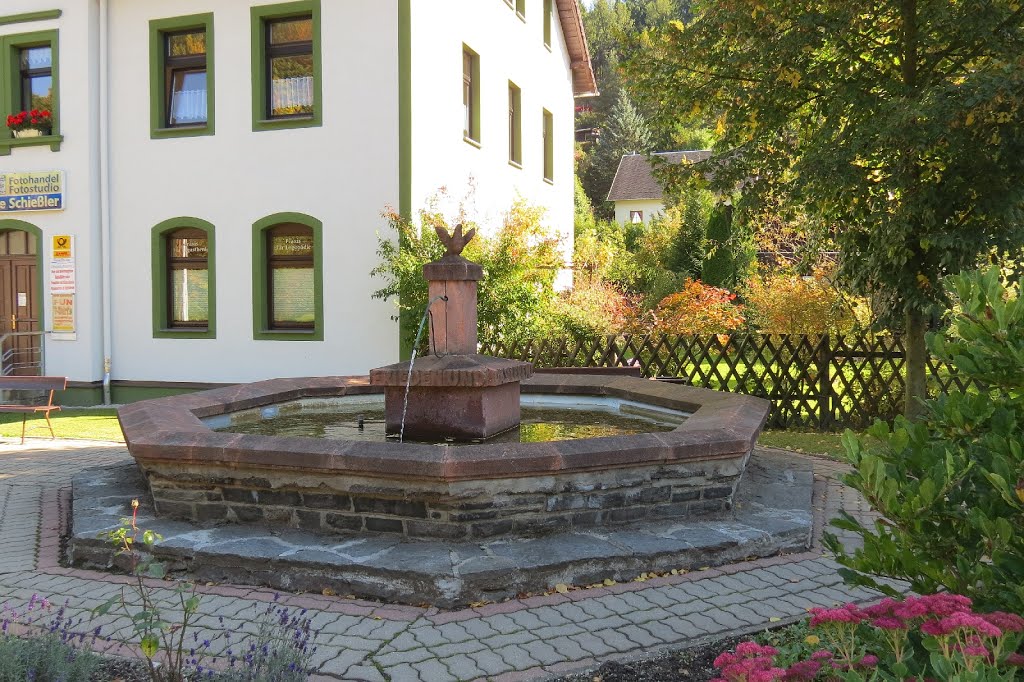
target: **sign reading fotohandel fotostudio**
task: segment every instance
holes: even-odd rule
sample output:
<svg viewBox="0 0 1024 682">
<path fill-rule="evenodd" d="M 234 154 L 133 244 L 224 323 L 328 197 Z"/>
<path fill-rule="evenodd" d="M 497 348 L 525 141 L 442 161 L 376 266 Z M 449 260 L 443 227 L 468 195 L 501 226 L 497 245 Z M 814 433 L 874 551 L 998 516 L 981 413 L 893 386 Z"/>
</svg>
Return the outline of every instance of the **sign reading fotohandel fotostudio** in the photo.
<svg viewBox="0 0 1024 682">
<path fill-rule="evenodd" d="M 6 172 L 0 173 L 0 212 L 39 211 L 57 211 L 64 210 L 64 172 L 57 170 L 52 171 Z"/>
</svg>

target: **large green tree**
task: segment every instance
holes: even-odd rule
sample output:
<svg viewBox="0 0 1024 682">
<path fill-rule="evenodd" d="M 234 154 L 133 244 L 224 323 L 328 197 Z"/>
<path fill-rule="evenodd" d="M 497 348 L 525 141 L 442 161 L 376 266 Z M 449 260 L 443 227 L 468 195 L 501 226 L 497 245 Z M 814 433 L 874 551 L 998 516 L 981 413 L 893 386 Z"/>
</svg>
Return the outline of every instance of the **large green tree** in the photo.
<svg viewBox="0 0 1024 682">
<path fill-rule="evenodd" d="M 1021 245 L 1024 180 L 1024 8 L 1018 0 L 710 0 L 696 3 L 693 22 L 678 22 L 639 41 L 626 72 L 660 123 L 716 116 L 721 137 L 712 160 L 696 167 L 719 189 L 776 194 L 835 231 L 842 251 L 841 274 L 854 291 L 884 299 L 904 318 L 907 349 L 907 415 L 917 415 L 926 380 L 925 311 L 942 300 L 939 277 L 971 267 L 988 253 Z M 665 169 L 668 174 L 688 172 L 682 167 Z"/>
</svg>

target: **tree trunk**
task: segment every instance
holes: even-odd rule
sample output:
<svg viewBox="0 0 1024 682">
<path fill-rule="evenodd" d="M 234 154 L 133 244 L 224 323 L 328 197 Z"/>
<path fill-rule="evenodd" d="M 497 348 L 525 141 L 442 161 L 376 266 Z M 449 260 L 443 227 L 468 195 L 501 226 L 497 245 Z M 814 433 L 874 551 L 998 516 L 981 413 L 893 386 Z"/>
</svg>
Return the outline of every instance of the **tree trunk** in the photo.
<svg viewBox="0 0 1024 682">
<path fill-rule="evenodd" d="M 926 320 L 923 313 L 919 310 L 914 309 L 907 312 L 906 317 L 905 342 L 906 356 L 906 384 L 904 413 L 907 419 L 915 420 L 921 417 L 924 412 L 922 401 L 927 397 L 926 388 L 927 369 L 926 364 L 928 352 L 925 343 Z"/>
</svg>

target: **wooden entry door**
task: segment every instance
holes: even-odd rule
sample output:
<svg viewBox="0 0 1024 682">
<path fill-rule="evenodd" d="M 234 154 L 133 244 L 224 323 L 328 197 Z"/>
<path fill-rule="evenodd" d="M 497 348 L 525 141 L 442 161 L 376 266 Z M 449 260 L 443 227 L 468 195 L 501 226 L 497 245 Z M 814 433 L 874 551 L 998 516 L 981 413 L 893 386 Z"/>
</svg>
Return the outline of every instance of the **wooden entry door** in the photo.
<svg viewBox="0 0 1024 682">
<path fill-rule="evenodd" d="M 18 231 L 0 232 L 0 336 L 15 332 L 37 332 L 41 330 L 39 316 L 39 286 L 35 236 L 29 233 Z M 3 368 L 8 374 L 23 375 L 41 374 L 41 335 L 7 337 L 0 349 L 4 358 Z"/>
</svg>

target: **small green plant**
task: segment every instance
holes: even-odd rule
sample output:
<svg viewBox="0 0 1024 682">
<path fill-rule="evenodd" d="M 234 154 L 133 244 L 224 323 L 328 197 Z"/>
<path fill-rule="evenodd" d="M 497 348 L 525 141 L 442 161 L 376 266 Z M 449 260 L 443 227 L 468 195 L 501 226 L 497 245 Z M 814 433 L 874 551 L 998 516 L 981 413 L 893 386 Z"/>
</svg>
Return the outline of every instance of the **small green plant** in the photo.
<svg viewBox="0 0 1024 682">
<path fill-rule="evenodd" d="M 132 500 L 132 517 L 124 518 L 120 527 L 102 535 L 119 548 L 119 553 L 128 558 L 134 580 L 129 586 L 94 610 L 94 615 L 104 615 L 117 608 L 131 619 L 140 650 L 146 662 L 146 669 L 153 682 L 180 682 L 186 678 L 189 666 L 198 666 L 203 652 L 209 645 L 197 650 L 186 644 L 190 628 L 197 616 L 200 600 L 194 583 L 177 581 L 172 589 L 181 619 L 171 620 L 167 610 L 160 604 L 153 588 L 147 583 L 148 579 L 163 579 L 166 575 L 166 566 L 152 556 L 151 549 L 162 537 L 150 530 L 142 530 L 137 526 L 138 500 Z M 145 550 L 139 550 L 140 541 Z M 129 598 L 129 588 L 134 598 Z"/>
<path fill-rule="evenodd" d="M 995 268 L 983 272 L 950 277 L 949 292 L 961 310 L 946 333 L 929 336 L 930 349 L 940 360 L 956 365 L 962 378 L 979 382 L 984 390 L 943 396 L 926 402 L 926 417 L 916 423 L 898 417 L 893 428 L 877 421 L 864 439 L 845 434 L 846 455 L 854 470 L 843 481 L 863 494 L 880 518 L 868 525 L 845 513 L 832 524 L 861 536 L 864 545 L 850 552 L 831 534 L 825 542 L 843 566 L 842 575 L 853 584 L 867 585 L 893 595 L 893 589 L 876 577 L 892 577 L 909 581 L 912 591 L 925 594 L 944 590 L 968 596 L 983 608 L 1024 612 L 1024 502 L 1024 316 L 1019 284 L 1003 283 Z"/>
<path fill-rule="evenodd" d="M 89 682 L 101 664 L 101 658 L 89 650 L 99 636 L 99 627 L 88 633 L 79 629 L 84 622 L 66 614 L 66 605 L 55 610 L 47 599 L 33 595 L 27 605 L 17 609 L 5 602 L 0 608 L 0 682 Z"/>
</svg>

